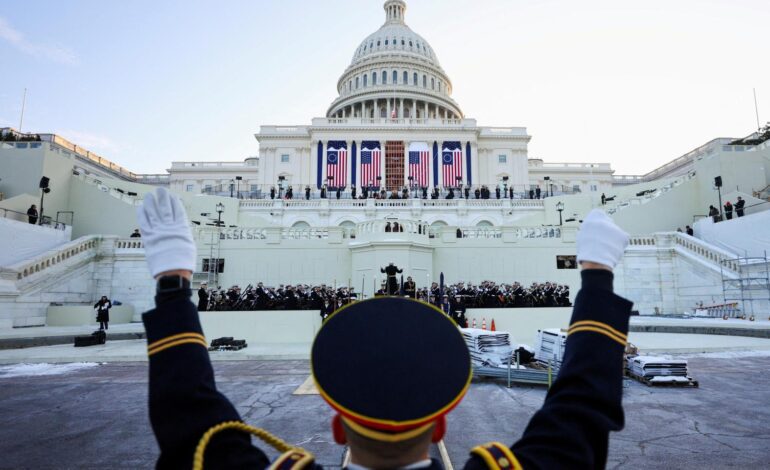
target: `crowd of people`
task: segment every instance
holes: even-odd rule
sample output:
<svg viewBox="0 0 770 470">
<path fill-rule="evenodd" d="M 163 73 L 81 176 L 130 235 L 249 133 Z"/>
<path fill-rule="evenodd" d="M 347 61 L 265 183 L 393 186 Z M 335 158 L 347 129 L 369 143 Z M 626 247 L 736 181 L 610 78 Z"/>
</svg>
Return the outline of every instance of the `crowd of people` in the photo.
<svg viewBox="0 0 770 470">
<path fill-rule="evenodd" d="M 433 304 L 448 313 L 473 308 L 571 307 L 568 286 L 550 282 L 536 283 L 526 286 L 516 282 L 508 284 L 485 281 L 478 284 L 460 282 L 442 287 L 435 282 L 429 287 L 418 288 L 410 276 L 392 294 L 418 299 Z M 226 289 L 210 288 L 204 283 L 198 291 L 198 310 L 203 311 L 255 310 L 319 310 L 324 318 L 340 307 L 362 298 L 353 287 L 344 286 L 338 287 L 324 284 L 313 286 L 302 284 L 270 287 L 260 283 L 242 288 L 236 285 Z M 374 296 L 392 295 L 384 281 Z"/>
<path fill-rule="evenodd" d="M 547 191 L 542 193 L 539 186 L 522 191 L 515 191 L 513 187 L 503 186 L 496 186 L 492 189 L 485 185 L 473 187 L 469 185 L 463 186 L 439 188 L 417 187 L 410 188 L 404 185 L 400 190 L 388 190 L 375 185 L 348 188 L 323 185 L 317 193 L 309 186 L 305 187 L 301 196 L 295 195 L 294 187 L 281 188 L 271 187 L 267 196 L 271 199 L 285 199 L 289 200 L 299 197 L 309 200 L 316 197 L 323 199 L 332 198 L 340 199 L 344 197 L 354 199 L 410 199 L 414 198 L 421 199 L 453 199 L 457 198 L 472 199 L 540 199 L 548 196 Z"/>
</svg>

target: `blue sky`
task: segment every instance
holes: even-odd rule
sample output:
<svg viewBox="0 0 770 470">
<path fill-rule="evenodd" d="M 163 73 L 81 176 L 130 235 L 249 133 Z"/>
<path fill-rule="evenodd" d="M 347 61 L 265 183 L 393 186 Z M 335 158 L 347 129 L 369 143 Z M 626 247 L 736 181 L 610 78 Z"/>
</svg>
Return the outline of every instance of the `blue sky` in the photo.
<svg viewBox="0 0 770 470">
<path fill-rule="evenodd" d="M 309 124 L 312 117 L 323 115 L 336 94 L 336 83 L 361 40 L 383 24 L 382 0 L 181 1 L 13 0 L 3 2 L 0 14 L 0 125 L 18 127 L 23 89 L 28 88 L 24 130 L 56 133 L 137 172 L 161 172 L 177 160 L 240 160 L 259 151 L 253 135 L 261 124 Z M 485 126 L 526 126 L 533 137 L 529 155 L 551 162 L 610 162 L 619 174 L 641 174 L 717 136 L 744 136 L 756 128 L 752 88 L 756 86 L 762 123 L 770 120 L 770 61 L 766 59 L 770 2 L 694 0 L 633 2 L 530 0 L 407 0 L 406 23 L 429 41 L 454 85 L 454 97 L 467 115 Z"/>
</svg>

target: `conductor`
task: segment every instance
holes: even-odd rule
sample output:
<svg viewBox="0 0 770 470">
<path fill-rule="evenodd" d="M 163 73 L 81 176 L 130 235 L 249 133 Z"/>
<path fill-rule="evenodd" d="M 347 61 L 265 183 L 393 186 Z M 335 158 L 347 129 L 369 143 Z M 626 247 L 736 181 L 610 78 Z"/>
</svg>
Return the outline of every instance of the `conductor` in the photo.
<svg viewBox="0 0 770 470">
<path fill-rule="evenodd" d="M 381 268 L 381 273 L 385 273 L 387 276 L 387 286 L 386 295 L 397 295 L 399 289 L 396 274 L 404 272 L 396 266 L 392 261 L 389 265 L 384 268 Z"/>
</svg>

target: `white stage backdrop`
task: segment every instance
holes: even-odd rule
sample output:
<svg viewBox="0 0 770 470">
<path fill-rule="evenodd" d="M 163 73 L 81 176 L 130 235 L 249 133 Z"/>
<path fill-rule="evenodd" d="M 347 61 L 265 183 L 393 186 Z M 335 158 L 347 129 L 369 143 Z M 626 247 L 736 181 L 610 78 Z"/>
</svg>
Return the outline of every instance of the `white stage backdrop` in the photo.
<svg viewBox="0 0 770 470">
<path fill-rule="evenodd" d="M 62 244 L 69 242 L 71 237 L 71 230 L 69 226 L 64 230 L 60 230 L 28 224 L 26 221 L 15 221 L 0 217 L 0 244 L 3 248 L 0 252 L 0 266 L 8 266 L 33 257 Z"/>
<path fill-rule="evenodd" d="M 770 256 L 770 209 L 738 218 L 734 215 L 732 220 L 715 223 L 709 218 L 704 219 L 696 223 L 694 227 L 696 237 L 740 256 L 764 256 L 766 251 Z"/>
</svg>

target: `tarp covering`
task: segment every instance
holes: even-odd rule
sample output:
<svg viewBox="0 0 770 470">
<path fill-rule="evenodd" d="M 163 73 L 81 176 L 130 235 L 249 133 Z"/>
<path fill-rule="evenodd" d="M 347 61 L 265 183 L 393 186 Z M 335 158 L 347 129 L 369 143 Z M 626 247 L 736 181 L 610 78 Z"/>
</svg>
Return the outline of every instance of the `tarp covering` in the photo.
<svg viewBox="0 0 770 470">
<path fill-rule="evenodd" d="M 770 257 L 770 209 L 737 218 L 733 215 L 733 219 L 715 223 L 709 218 L 702 219 L 694 225 L 695 236 L 704 241 L 742 257 L 760 257 L 765 256 L 765 251 Z"/>
<path fill-rule="evenodd" d="M 71 229 L 69 225 L 65 230 L 61 230 L 29 224 L 25 221 L 18 221 L 0 218 L 0 245 L 2 249 L 0 253 L 0 266 L 8 266 L 33 257 L 71 240 Z"/>
</svg>

